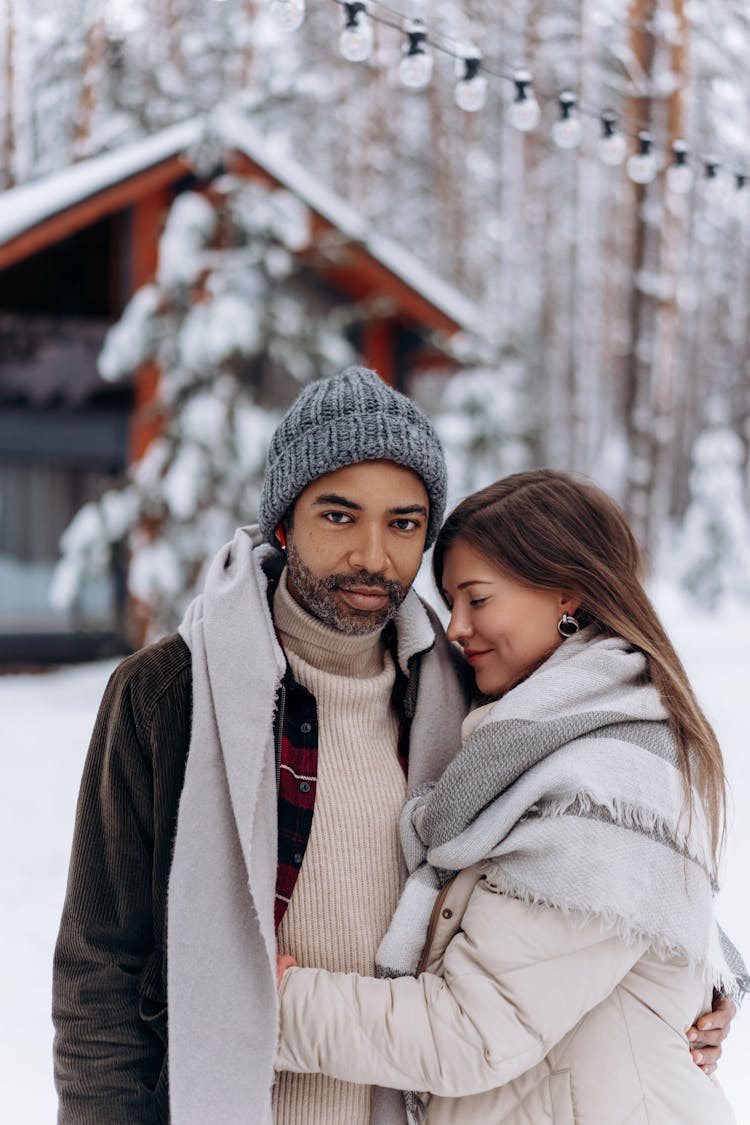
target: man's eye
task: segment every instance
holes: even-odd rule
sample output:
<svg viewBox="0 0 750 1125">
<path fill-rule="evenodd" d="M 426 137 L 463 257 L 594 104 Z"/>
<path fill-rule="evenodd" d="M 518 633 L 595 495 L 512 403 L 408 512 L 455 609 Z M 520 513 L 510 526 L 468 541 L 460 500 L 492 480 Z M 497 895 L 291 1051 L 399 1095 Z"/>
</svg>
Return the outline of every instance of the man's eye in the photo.
<svg viewBox="0 0 750 1125">
<path fill-rule="evenodd" d="M 332 511 L 323 513 L 325 519 L 329 522 L 336 524 L 344 524 L 351 521 L 351 517 L 348 513 L 339 511 Z"/>
<path fill-rule="evenodd" d="M 408 518 L 402 518 L 394 521 L 394 526 L 401 531 L 409 531 L 413 530 L 419 526 L 416 520 Z"/>
</svg>

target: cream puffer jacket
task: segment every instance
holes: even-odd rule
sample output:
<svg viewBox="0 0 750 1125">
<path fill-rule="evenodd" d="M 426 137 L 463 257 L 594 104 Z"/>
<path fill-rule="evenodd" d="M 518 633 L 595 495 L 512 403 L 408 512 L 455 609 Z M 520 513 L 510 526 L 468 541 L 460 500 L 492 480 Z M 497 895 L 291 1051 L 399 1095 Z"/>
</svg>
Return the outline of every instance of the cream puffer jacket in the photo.
<svg viewBox="0 0 750 1125">
<path fill-rule="evenodd" d="M 596 920 L 585 921 L 544 906 L 530 906 L 496 891 L 488 874 L 473 866 L 460 873 L 445 889 L 436 905 L 418 977 L 381 980 L 297 967 L 286 971 L 280 987 L 281 1033 L 277 1070 L 323 1073 L 340 1079 L 422 1092 L 428 1125 L 726 1125 L 736 1120 L 719 1084 L 692 1063 L 685 1033 L 698 1014 L 711 1008 L 711 990 L 680 960 L 661 960 L 644 942 L 630 944 Z"/>
</svg>

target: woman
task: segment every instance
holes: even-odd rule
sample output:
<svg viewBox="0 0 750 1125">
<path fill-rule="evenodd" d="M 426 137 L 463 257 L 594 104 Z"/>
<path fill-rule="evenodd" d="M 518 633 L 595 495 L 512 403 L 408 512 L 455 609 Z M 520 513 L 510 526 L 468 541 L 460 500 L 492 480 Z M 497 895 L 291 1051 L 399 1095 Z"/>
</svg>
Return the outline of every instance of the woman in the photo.
<svg viewBox="0 0 750 1125">
<path fill-rule="evenodd" d="M 488 702 L 464 721 L 463 748 L 431 791 L 413 794 L 402 817 L 402 842 L 410 874 L 394 918 L 378 952 L 380 980 L 291 966 L 280 981 L 282 1032 L 277 1066 L 403 1090 L 409 1119 L 436 1125 L 555 1123 L 597 1125 L 722 1125 L 735 1119 L 719 1086 L 691 1062 L 684 1031 L 709 1004 L 714 986 L 739 991 L 747 986 L 742 962 L 725 945 L 713 917 L 717 859 L 723 835 L 725 781 L 719 746 L 640 582 L 638 548 L 621 512 L 600 490 L 554 471 L 513 475 L 468 498 L 452 513 L 438 538 L 433 559 L 435 581 L 451 613 L 448 637 L 460 645 Z M 373 1119 L 397 1120 L 385 1090 Z"/>
</svg>

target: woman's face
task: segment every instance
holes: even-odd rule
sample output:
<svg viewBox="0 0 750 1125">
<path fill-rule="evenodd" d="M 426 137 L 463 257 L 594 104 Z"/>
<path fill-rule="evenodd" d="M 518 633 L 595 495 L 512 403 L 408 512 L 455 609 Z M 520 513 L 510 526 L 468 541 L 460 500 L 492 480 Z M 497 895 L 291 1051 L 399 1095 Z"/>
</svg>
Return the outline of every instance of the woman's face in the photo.
<svg viewBox="0 0 750 1125">
<path fill-rule="evenodd" d="M 478 688 L 483 694 L 499 697 L 524 678 L 563 642 L 556 626 L 563 613 L 574 614 L 579 602 L 561 591 L 543 590 L 520 583 L 492 564 L 465 542 L 457 538 L 446 551 L 443 570 L 443 591 L 452 614 L 446 635 L 461 646 L 465 657 L 474 669 Z"/>
</svg>

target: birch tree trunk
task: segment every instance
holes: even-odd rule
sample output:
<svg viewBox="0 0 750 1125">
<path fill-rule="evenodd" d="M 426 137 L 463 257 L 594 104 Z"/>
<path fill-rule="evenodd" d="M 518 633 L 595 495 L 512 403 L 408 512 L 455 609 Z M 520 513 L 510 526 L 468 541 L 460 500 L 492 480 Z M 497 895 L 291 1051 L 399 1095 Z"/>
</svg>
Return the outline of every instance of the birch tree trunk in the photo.
<svg viewBox="0 0 750 1125">
<path fill-rule="evenodd" d="M 646 186 L 634 185 L 635 222 L 632 267 L 634 281 L 631 305 L 631 350 L 626 374 L 629 459 L 626 506 L 636 533 L 649 556 L 653 554 L 669 510 L 671 452 L 674 433 L 674 413 L 678 382 L 679 350 L 679 324 L 676 292 L 681 246 L 681 229 L 676 215 L 665 206 L 657 184 Z M 632 51 L 646 80 L 643 90 L 632 99 L 631 115 L 663 139 L 665 151 L 671 151 L 671 143 L 681 132 L 681 107 L 675 89 L 660 98 L 655 95 L 655 78 L 661 75 L 680 74 L 684 66 L 681 46 L 667 44 L 646 32 L 659 6 L 655 0 L 632 0 Z M 681 0 L 674 0 L 674 11 L 684 36 L 686 29 Z"/>
<path fill-rule="evenodd" d="M 92 147 L 91 143 L 93 120 L 101 90 L 106 44 L 103 0 L 90 0 L 85 35 L 83 65 L 80 90 L 74 119 L 73 142 L 73 160 L 77 161 L 91 155 Z"/>
<path fill-rule="evenodd" d="M 4 4 L 3 69 L 3 85 L 4 89 L 2 143 L 2 161 L 0 167 L 0 186 L 7 188 L 15 184 L 16 144 L 15 119 L 15 68 L 14 64 L 15 46 L 15 29 L 14 8 L 15 0 L 4 0 Z"/>
</svg>

